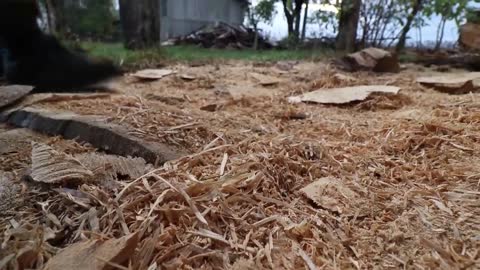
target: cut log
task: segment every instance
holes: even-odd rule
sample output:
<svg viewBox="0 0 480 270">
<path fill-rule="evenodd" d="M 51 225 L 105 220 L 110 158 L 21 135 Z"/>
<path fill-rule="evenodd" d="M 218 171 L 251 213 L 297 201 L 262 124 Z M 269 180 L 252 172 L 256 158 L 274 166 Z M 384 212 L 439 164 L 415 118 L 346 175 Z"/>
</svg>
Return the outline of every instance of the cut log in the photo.
<svg viewBox="0 0 480 270">
<path fill-rule="evenodd" d="M 361 51 L 347 55 L 335 61 L 335 64 L 340 68 L 344 70 L 352 72 L 357 71 L 363 71 L 386 72 L 391 72 L 395 73 L 400 71 L 400 66 L 396 55 L 384 50 L 376 48 L 368 48 Z"/>
<path fill-rule="evenodd" d="M 33 87 L 31 86 L 17 85 L 9 85 L 7 86 L 1 86 L 0 89 L 0 108 L 2 108 L 12 104 L 20 100 L 24 97 L 28 95 L 33 89 Z"/>
<path fill-rule="evenodd" d="M 448 66 L 456 68 L 462 68 L 467 69 L 473 71 L 480 71 L 480 54 L 468 53 L 464 53 L 460 54 L 457 54 L 449 56 L 441 55 L 437 55 L 423 56 L 414 62 L 426 66 L 430 66 L 434 65 L 439 66 Z"/>
<path fill-rule="evenodd" d="M 463 48 L 463 49 L 471 51 L 472 50 L 480 50 L 480 25 L 478 24 L 470 23 L 466 23 L 460 27 L 460 32 L 459 43 Z"/>
</svg>

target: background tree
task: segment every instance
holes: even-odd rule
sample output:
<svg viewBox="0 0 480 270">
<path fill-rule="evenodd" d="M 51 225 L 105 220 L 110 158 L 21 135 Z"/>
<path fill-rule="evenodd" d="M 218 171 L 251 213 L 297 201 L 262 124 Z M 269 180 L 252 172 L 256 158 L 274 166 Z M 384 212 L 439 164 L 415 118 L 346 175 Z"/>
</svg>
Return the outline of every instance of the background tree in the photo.
<svg viewBox="0 0 480 270">
<path fill-rule="evenodd" d="M 120 8 L 120 15 L 123 32 L 125 47 L 129 49 L 140 49 L 150 47 L 159 46 L 160 38 L 160 1 L 156 0 L 119 0 Z"/>
<path fill-rule="evenodd" d="M 442 44 L 446 25 L 447 21 L 453 21 L 459 26 L 466 18 L 468 8 L 468 4 L 473 1 L 465 0 L 436 0 L 432 1 L 429 1 L 425 6 L 423 15 L 428 18 L 430 18 L 435 15 L 440 17 L 440 22 L 437 27 L 436 41 L 435 45 L 435 49 L 438 50 Z M 480 2 L 480 1 L 476 0 L 472 2 Z"/>
<path fill-rule="evenodd" d="M 255 32 L 255 38 L 253 47 L 256 51 L 258 48 L 258 43 L 259 33 L 258 24 L 261 22 L 269 23 L 272 19 L 275 14 L 275 0 L 262 0 L 255 5 L 250 2 L 247 12 L 247 16 L 249 23 L 253 28 Z"/>
<path fill-rule="evenodd" d="M 118 18 L 114 9 L 113 0 L 41 0 L 40 4 L 42 8 L 48 31 L 53 34 L 59 35 L 60 37 L 67 38 L 72 34 L 81 38 L 92 38 L 102 40 L 107 40 L 115 33 L 114 23 Z"/>
<path fill-rule="evenodd" d="M 412 4 L 411 11 L 406 20 L 406 22 L 403 28 L 396 47 L 396 51 L 399 52 L 403 50 L 405 46 L 407 37 L 407 34 L 410 32 L 412 24 L 413 24 L 414 20 L 421 10 L 423 6 L 423 0 L 411 0 Z"/>
<path fill-rule="evenodd" d="M 343 50 L 349 52 L 355 51 L 355 46 L 361 6 L 362 6 L 362 0 L 343 0 L 340 7 L 340 11 L 338 32 L 336 42 L 336 46 L 337 50 Z"/>
<path fill-rule="evenodd" d="M 305 7 L 303 21 L 301 37 L 301 41 L 304 41 L 306 36 L 306 30 L 308 18 L 309 5 L 310 1 L 308 0 L 306 1 L 305 2 Z"/>
<path fill-rule="evenodd" d="M 302 9 L 302 5 L 306 3 L 306 2 L 310 0 L 281 0 L 283 7 L 284 14 L 286 18 L 288 27 L 288 36 L 289 40 L 295 43 L 299 42 L 300 33 Z"/>
<path fill-rule="evenodd" d="M 318 33 L 321 38 L 331 39 L 332 38 L 328 36 L 327 28 L 332 28 L 333 29 L 333 33 L 336 33 L 338 28 L 338 22 L 337 13 L 331 10 L 320 9 L 316 9 L 308 19 L 308 23 L 312 24 L 316 24 L 318 28 Z M 330 4 L 329 1 L 326 1 L 327 4 Z M 315 2 L 317 1 L 312 1 Z"/>
<path fill-rule="evenodd" d="M 64 21 L 65 16 L 64 14 L 66 2 L 65 4 L 65 0 L 39 0 L 39 5 L 43 13 L 42 19 L 46 27 L 47 32 L 53 34 L 57 34 L 62 33 L 67 26 L 65 20 Z"/>
</svg>

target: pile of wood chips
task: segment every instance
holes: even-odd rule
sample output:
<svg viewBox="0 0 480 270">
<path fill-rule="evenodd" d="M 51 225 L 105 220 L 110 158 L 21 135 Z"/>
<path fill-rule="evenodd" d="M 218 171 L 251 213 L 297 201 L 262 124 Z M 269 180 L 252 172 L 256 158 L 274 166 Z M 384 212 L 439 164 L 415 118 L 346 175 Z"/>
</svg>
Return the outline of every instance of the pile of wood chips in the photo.
<svg viewBox="0 0 480 270">
<path fill-rule="evenodd" d="M 9 179 L 16 193 L 15 204 L 0 213 L 0 269 L 344 269 L 480 269 L 480 94 L 451 95 L 426 88 L 416 82 L 415 77 L 423 72 L 411 67 L 396 74 L 377 75 L 367 72 L 344 75 L 320 63 L 300 63 L 285 71 L 279 65 L 258 66 L 243 62 L 231 62 L 220 66 L 175 66 L 176 74 L 154 82 L 133 82 L 126 79 L 121 89 L 123 93 L 102 98 L 36 103 L 33 107 L 54 110 L 67 110 L 78 114 L 107 116 L 110 122 L 128 127 L 132 134 L 149 141 L 166 143 L 185 149 L 189 154 L 133 177 L 127 173 L 94 177 L 100 170 L 78 156 L 91 154 L 94 150 L 90 146 L 57 138 L 48 139 L 23 151 L 11 152 L 1 155 L 0 170 L 10 172 L 0 182 Z M 389 95 L 372 95 L 365 100 L 341 105 L 298 103 L 290 104 L 287 98 L 322 88 L 348 87 L 358 85 L 393 85 L 401 88 L 400 93 Z M 74 184 L 39 182 L 20 178 L 32 165 L 31 150 L 79 162 L 86 171 Z M 268 94 L 250 97 L 247 90 L 241 98 L 233 99 L 229 90 L 231 85 L 248 88 L 257 87 Z M 251 72 L 281 79 L 278 83 L 266 85 L 250 79 Z M 0 198 L 12 198 L 5 195 L 6 185 L 0 184 Z M 181 74 L 192 74 L 188 81 Z"/>
</svg>

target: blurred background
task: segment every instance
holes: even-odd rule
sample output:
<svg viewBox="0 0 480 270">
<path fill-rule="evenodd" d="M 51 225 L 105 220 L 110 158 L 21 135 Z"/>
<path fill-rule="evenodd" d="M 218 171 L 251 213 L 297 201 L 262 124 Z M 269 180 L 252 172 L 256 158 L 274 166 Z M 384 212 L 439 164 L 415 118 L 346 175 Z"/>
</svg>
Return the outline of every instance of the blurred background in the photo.
<svg viewBox="0 0 480 270">
<path fill-rule="evenodd" d="M 277 60 L 322 58 L 340 51 L 353 51 L 368 47 L 394 49 L 403 57 L 411 51 L 429 51 L 456 50 L 462 47 L 461 35 L 463 27 L 468 24 L 469 28 L 463 31 L 466 40 L 473 40 L 480 32 L 476 27 L 478 18 L 477 1 L 465 0 L 343 0 L 140 0 L 136 1 L 122 0 L 39 0 L 42 12 L 39 23 L 45 31 L 60 38 L 66 45 L 80 52 L 87 52 L 96 56 L 112 59 L 125 66 L 154 66 L 165 60 L 228 59 Z"/>
</svg>

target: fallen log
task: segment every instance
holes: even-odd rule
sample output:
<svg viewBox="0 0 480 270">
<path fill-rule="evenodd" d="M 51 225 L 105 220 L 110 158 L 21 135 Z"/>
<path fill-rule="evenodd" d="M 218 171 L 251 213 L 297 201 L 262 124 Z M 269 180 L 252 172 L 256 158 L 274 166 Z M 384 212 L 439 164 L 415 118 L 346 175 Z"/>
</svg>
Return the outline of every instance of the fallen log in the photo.
<svg viewBox="0 0 480 270">
<path fill-rule="evenodd" d="M 414 63 L 426 66 L 430 66 L 434 65 L 439 66 L 449 66 L 453 68 L 463 68 L 472 71 L 480 71 L 480 54 L 476 54 L 464 53 L 466 54 L 445 55 L 441 55 L 423 56 L 418 59 L 414 61 Z"/>
</svg>

